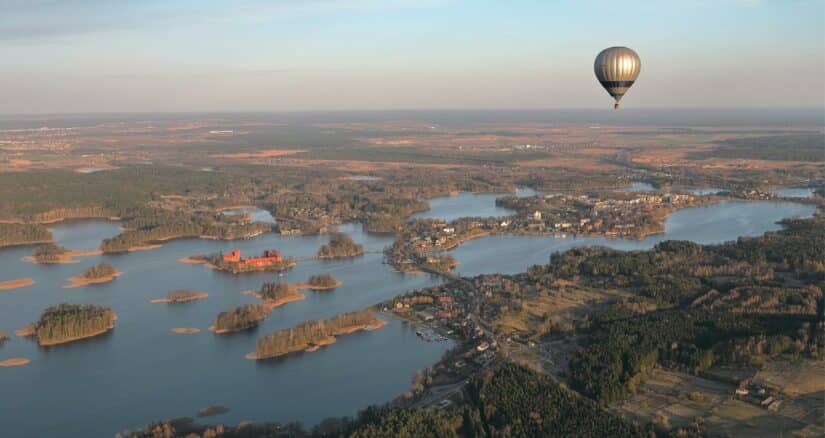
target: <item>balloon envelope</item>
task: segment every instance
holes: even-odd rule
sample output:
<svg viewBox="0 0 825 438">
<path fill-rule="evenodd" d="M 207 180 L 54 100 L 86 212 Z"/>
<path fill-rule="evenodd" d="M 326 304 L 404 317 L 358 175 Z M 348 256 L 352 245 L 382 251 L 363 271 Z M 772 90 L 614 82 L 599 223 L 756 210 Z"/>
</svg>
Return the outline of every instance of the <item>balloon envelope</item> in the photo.
<svg viewBox="0 0 825 438">
<path fill-rule="evenodd" d="M 595 75 L 601 84 L 616 101 L 614 108 L 618 108 L 619 102 L 624 95 L 637 79 L 640 72 L 641 63 L 638 54 L 634 51 L 626 47 L 610 47 L 600 52 L 595 59 L 594 67 Z"/>
</svg>

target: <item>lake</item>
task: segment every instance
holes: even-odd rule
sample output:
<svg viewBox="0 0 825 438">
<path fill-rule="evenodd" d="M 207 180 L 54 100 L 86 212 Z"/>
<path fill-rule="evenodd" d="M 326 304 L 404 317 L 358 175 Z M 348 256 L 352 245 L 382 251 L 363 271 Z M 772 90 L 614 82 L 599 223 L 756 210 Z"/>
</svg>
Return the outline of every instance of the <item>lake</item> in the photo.
<svg viewBox="0 0 825 438">
<path fill-rule="evenodd" d="M 255 339 L 274 330 L 291 327 L 304 320 L 328 318 L 339 313 L 362 309 L 410 290 L 438 284 L 440 279 L 427 275 L 406 275 L 392 271 L 378 252 L 342 261 L 305 260 L 282 276 L 288 282 L 303 282 L 312 274 L 328 272 L 344 284 L 329 294 L 305 291 L 306 299 L 277 308 L 255 331 L 219 336 L 205 330 L 219 312 L 257 300 L 241 293 L 277 278 L 277 273 L 256 273 L 237 276 L 177 262 L 180 257 L 239 248 L 246 254 L 257 254 L 266 249 L 278 249 L 288 256 L 311 257 L 329 236 L 282 237 L 271 233 L 249 240 L 230 242 L 189 239 L 167 242 L 161 249 L 82 258 L 80 263 L 42 266 L 20 260 L 32 251 L 31 246 L 0 250 L 0 282 L 28 276 L 38 282 L 32 287 L 0 292 L 0 329 L 9 333 L 37 319 L 44 308 L 63 302 L 110 305 L 118 315 L 117 328 L 108 334 L 83 341 L 42 349 L 29 340 L 13 336 L 0 348 L 0 360 L 24 356 L 32 361 L 28 366 L 0 369 L 0 425 L 14 436 L 110 436 L 118 431 L 177 416 L 193 416 L 202 407 L 215 404 L 228 405 L 230 412 L 205 421 L 233 424 L 243 420 L 298 421 L 311 426 L 326 417 L 352 415 L 369 405 L 387 402 L 407 390 L 414 372 L 437 361 L 452 343 L 420 341 L 412 326 L 393 320 L 380 330 L 340 337 L 338 342 L 313 353 L 304 353 L 270 361 L 246 361 L 243 355 L 254 350 Z M 727 202 L 709 206 L 676 211 L 666 220 L 666 233 L 638 240 L 536 236 L 492 236 L 471 240 L 450 252 L 462 263 L 457 270 L 463 275 L 522 272 L 531 265 L 546 262 L 551 253 L 582 245 L 603 245 L 625 250 L 649 248 L 664 239 L 685 239 L 703 243 L 716 243 L 778 229 L 777 219 L 812 215 L 814 206 L 774 202 Z M 505 215 L 511 212 L 495 207 L 495 194 L 464 194 L 431 200 L 430 217 L 453 218 L 463 216 Z M 73 249 L 95 249 L 103 238 L 118 234 L 117 222 L 93 220 L 52 225 L 58 243 Z M 125 273 L 111 283 L 64 290 L 65 279 L 102 260 L 112 264 Z M 359 224 L 339 227 L 369 251 L 379 251 L 392 242 L 392 236 L 366 233 Z M 181 287 L 210 293 L 207 299 L 184 304 L 149 304 L 149 300 Z M 203 331 L 191 336 L 170 333 L 173 327 L 197 327 Z"/>
</svg>

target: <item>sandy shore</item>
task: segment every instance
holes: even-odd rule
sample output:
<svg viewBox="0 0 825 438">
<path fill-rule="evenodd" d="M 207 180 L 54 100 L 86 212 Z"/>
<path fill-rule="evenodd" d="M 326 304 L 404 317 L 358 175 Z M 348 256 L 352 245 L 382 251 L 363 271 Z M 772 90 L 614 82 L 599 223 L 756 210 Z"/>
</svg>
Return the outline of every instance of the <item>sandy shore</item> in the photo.
<svg viewBox="0 0 825 438">
<path fill-rule="evenodd" d="M 99 284 L 109 282 L 113 280 L 124 273 L 118 271 L 111 275 L 92 279 L 88 279 L 82 276 L 77 276 L 69 277 L 68 280 L 69 284 L 62 287 L 64 288 L 74 288 L 92 284 Z"/>
<path fill-rule="evenodd" d="M 207 264 L 208 262 L 204 259 L 200 259 L 189 257 L 182 257 L 177 260 L 178 262 L 188 264 L 193 264 L 197 265 L 202 264 Z"/>
<path fill-rule="evenodd" d="M 146 245 L 142 245 L 130 247 L 127 250 L 127 252 L 132 252 L 150 250 L 160 248 L 163 246 L 160 244 L 148 244 Z"/>
<path fill-rule="evenodd" d="M 2 282 L 0 282 L 0 290 L 9 290 L 31 286 L 31 285 L 36 284 L 34 280 L 30 278 L 23 278 Z"/>
<path fill-rule="evenodd" d="M 20 329 L 14 331 L 15 335 L 21 337 L 27 337 L 34 336 L 36 332 L 36 328 L 33 324 L 29 324 Z"/>
<path fill-rule="evenodd" d="M 208 293 L 197 293 L 195 295 L 181 299 L 162 298 L 154 299 L 150 299 L 149 302 L 153 304 L 160 303 L 182 303 L 202 299 L 208 298 Z"/>
<path fill-rule="evenodd" d="M 173 328 L 172 327 L 171 332 L 177 334 L 192 334 L 199 333 L 200 329 L 192 327 L 176 327 L 178 328 Z"/>
<path fill-rule="evenodd" d="M 278 307 L 282 306 L 291 302 L 303 300 L 306 298 L 305 295 L 296 292 L 295 294 L 276 300 L 263 300 L 262 305 L 264 305 L 267 309 L 271 310 Z M 259 293 L 258 295 L 259 299 L 260 297 Z"/>
<path fill-rule="evenodd" d="M 0 367 L 10 367 L 23 366 L 29 364 L 30 360 L 26 358 L 12 358 L 0 361 Z"/>
</svg>

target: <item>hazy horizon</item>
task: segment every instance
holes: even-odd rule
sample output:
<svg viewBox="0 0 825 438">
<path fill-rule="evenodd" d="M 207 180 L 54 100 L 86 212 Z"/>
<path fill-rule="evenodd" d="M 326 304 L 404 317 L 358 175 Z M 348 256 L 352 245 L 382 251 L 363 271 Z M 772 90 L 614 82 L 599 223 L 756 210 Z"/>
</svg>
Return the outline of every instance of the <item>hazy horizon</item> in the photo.
<svg viewBox="0 0 825 438">
<path fill-rule="evenodd" d="M 602 48 L 623 44 L 637 50 L 642 60 L 641 76 L 623 102 L 624 108 L 825 108 L 825 0 L 778 1 L 774 0 L 699 0 L 686 7 L 680 2 L 578 2 L 422 0 L 331 0 L 253 1 L 238 5 L 214 0 L 200 1 L 122 3 L 99 0 L 0 0 L 0 110 L 1 114 L 341 111 L 473 109 L 610 109 L 611 99 L 593 78 L 592 60 Z"/>
</svg>

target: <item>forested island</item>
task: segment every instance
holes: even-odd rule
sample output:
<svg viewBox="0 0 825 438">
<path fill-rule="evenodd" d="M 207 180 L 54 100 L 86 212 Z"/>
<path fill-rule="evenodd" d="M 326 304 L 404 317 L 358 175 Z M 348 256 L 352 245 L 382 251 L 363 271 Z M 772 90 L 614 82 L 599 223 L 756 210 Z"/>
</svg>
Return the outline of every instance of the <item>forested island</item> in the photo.
<svg viewBox="0 0 825 438">
<path fill-rule="evenodd" d="M 45 226 L 38 224 L 4 223 L 0 222 L 0 248 L 10 246 L 23 245 L 52 242 L 54 238 L 51 232 Z"/>
<path fill-rule="evenodd" d="M 36 247 L 32 254 L 32 257 L 35 262 L 47 264 L 52 263 L 60 263 L 65 259 L 65 255 L 70 251 L 65 247 L 50 243 Z"/>
<path fill-rule="evenodd" d="M 364 250 L 362 245 L 356 244 L 351 237 L 343 233 L 337 232 L 331 234 L 329 243 L 321 246 L 317 252 L 316 257 L 322 259 L 329 259 L 353 257 L 363 254 Z"/>
<path fill-rule="evenodd" d="M 263 305 L 257 304 L 251 304 L 237 307 L 219 314 L 213 324 L 209 329 L 217 334 L 222 334 L 254 328 L 269 315 L 269 309 Z"/>
<path fill-rule="evenodd" d="M 281 306 L 290 302 L 297 301 L 305 299 L 305 296 L 299 292 L 297 287 L 281 282 L 266 282 L 256 294 L 263 302 L 263 304 L 266 308 L 271 309 Z"/>
<path fill-rule="evenodd" d="M 306 321 L 290 329 L 280 330 L 258 339 L 255 352 L 248 354 L 247 359 L 264 359 L 277 357 L 300 351 L 314 351 L 320 347 L 334 343 L 336 336 L 352 333 L 360 330 L 377 328 L 383 326 L 385 322 L 375 317 L 370 310 L 365 310 L 338 315 L 326 320 Z"/>
<path fill-rule="evenodd" d="M 32 335 L 36 337 L 39 345 L 46 346 L 70 342 L 99 335 L 104 333 L 114 328 L 116 316 L 111 308 L 93 305 L 60 304 L 46 309 L 42 314 L 38 322 L 34 323 Z"/>
<path fill-rule="evenodd" d="M 122 273 L 111 265 L 105 262 L 101 262 L 100 264 L 87 268 L 82 275 L 69 278 L 69 284 L 63 287 L 69 288 L 83 286 L 83 285 L 105 283 L 113 280 Z"/>
<path fill-rule="evenodd" d="M 326 273 L 322 274 L 318 274 L 310 276 L 307 282 L 308 288 L 312 290 L 319 291 L 331 290 L 339 287 L 342 283 L 334 278 L 331 274 Z"/>
<path fill-rule="evenodd" d="M 207 293 L 198 292 L 184 289 L 178 289 L 167 292 L 166 297 L 150 300 L 150 303 L 183 303 L 206 298 L 209 297 Z"/>
</svg>

